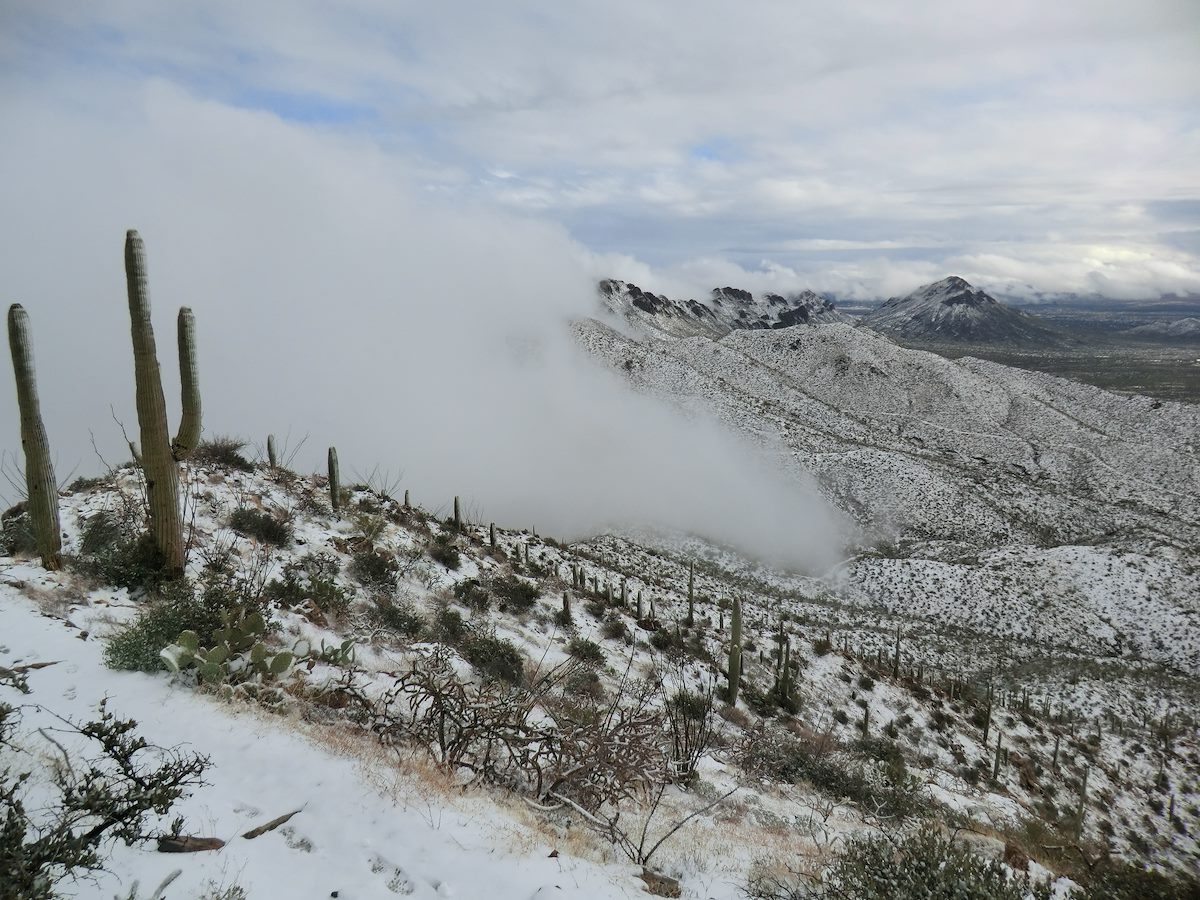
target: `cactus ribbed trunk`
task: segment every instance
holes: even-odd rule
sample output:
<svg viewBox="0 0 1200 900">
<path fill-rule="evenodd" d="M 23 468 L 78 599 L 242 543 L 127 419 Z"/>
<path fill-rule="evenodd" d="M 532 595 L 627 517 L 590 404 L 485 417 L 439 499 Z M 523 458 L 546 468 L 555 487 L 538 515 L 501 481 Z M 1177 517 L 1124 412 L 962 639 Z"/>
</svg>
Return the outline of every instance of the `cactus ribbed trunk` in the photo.
<svg viewBox="0 0 1200 900">
<path fill-rule="evenodd" d="M 340 473 L 337 452 L 335 447 L 329 447 L 327 455 L 328 481 L 332 510 L 335 515 L 340 514 Z"/>
<path fill-rule="evenodd" d="M 151 536 L 162 558 L 164 571 L 170 575 L 181 575 L 184 568 L 183 521 L 179 498 L 178 468 L 172 450 L 151 315 L 144 245 L 137 231 L 129 230 L 125 241 L 125 263 L 135 367 L 136 402 L 139 424 L 142 469 L 145 477 Z"/>
<path fill-rule="evenodd" d="M 38 552 L 46 569 L 55 570 L 61 568 L 61 534 L 59 516 L 57 483 L 51 459 L 47 434 L 41 417 L 28 315 L 20 304 L 12 304 L 8 314 L 8 332 L 17 392 L 21 439 L 24 454 L 28 513 Z"/>
<path fill-rule="evenodd" d="M 179 429 L 172 444 L 173 454 L 177 460 L 184 460 L 195 450 L 199 442 L 201 431 L 201 401 L 198 380 L 198 368 L 195 344 L 195 319 L 190 307 L 180 307 L 177 320 L 177 336 L 181 386 L 181 400 L 182 412 Z"/>
<path fill-rule="evenodd" d="M 736 706 L 740 682 L 741 666 L 742 614 L 740 598 L 734 597 L 731 618 L 731 631 L 728 667 L 728 674 L 729 688 L 728 701 L 731 706 Z"/>
<path fill-rule="evenodd" d="M 462 529 L 461 510 L 459 497 L 456 495 L 453 502 L 453 520 L 455 531 L 461 531 Z"/>
<path fill-rule="evenodd" d="M 495 550 L 497 545 L 496 528 L 494 523 L 489 523 L 489 543 L 492 550 Z"/>
<path fill-rule="evenodd" d="M 275 436 L 269 433 L 267 441 L 267 448 L 268 462 L 271 469 L 278 469 L 278 458 L 275 440 Z"/>
</svg>

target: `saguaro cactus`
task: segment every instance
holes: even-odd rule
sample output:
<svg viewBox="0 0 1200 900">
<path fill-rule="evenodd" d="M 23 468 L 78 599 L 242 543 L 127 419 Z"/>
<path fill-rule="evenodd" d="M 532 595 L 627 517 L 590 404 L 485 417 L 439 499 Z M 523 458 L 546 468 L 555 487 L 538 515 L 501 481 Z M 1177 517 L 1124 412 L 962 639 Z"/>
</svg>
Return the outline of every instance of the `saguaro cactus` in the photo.
<svg viewBox="0 0 1200 900">
<path fill-rule="evenodd" d="M 456 495 L 453 502 L 453 520 L 455 531 L 461 531 L 462 527 L 461 510 L 459 497 Z"/>
<path fill-rule="evenodd" d="M 688 611 L 685 623 L 688 627 L 692 627 L 694 623 L 694 561 L 690 561 L 689 566 L 688 589 Z"/>
<path fill-rule="evenodd" d="M 741 672 L 742 612 L 740 599 L 735 596 L 732 607 L 730 643 L 728 666 L 728 676 L 729 686 L 728 701 L 731 706 L 736 706 Z"/>
<path fill-rule="evenodd" d="M 179 429 L 172 444 L 172 450 L 176 460 L 184 460 L 194 451 L 199 442 L 201 431 L 201 401 L 198 380 L 198 369 L 195 345 L 195 319 L 190 307 L 180 307 L 177 319 L 177 337 L 181 384 L 181 396 L 182 412 Z"/>
<path fill-rule="evenodd" d="M 278 458 L 274 434 L 268 434 L 267 447 L 268 462 L 271 469 L 278 469 Z"/>
<path fill-rule="evenodd" d="M 329 489 L 332 509 L 335 515 L 340 514 L 340 472 L 336 447 L 328 447 L 327 461 Z"/>
<path fill-rule="evenodd" d="M 182 573 L 184 566 L 183 522 L 179 499 L 178 469 L 172 450 L 151 315 L 144 245 L 137 230 L 128 230 L 125 244 L 125 265 L 135 367 L 136 405 L 138 415 L 143 473 L 145 478 L 151 536 L 162 558 L 164 571 L 173 575 Z"/>
<path fill-rule="evenodd" d="M 497 545 L 496 528 L 494 522 L 489 524 L 489 543 L 492 550 L 495 550 Z"/>
<path fill-rule="evenodd" d="M 61 568 L 61 535 L 59 518 L 57 483 L 50 456 L 47 434 L 41 417 L 28 315 L 20 304 L 12 304 L 8 314 L 8 332 L 16 384 L 22 445 L 24 451 L 28 513 L 38 552 L 46 569 L 55 570 Z"/>
</svg>

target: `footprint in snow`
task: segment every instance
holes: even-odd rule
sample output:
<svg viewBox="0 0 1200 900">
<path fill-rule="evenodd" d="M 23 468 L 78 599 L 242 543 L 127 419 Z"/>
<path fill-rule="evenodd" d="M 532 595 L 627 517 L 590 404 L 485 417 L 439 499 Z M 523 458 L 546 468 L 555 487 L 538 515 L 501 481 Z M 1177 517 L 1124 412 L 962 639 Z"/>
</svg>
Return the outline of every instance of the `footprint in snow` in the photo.
<svg viewBox="0 0 1200 900">
<path fill-rule="evenodd" d="M 76 699 L 77 693 L 76 687 L 72 686 L 64 690 L 62 695 L 64 699 L 68 700 L 72 700 Z"/>
<path fill-rule="evenodd" d="M 371 870 L 373 874 L 381 875 L 386 879 L 385 884 L 389 891 L 395 894 L 404 895 L 413 894 L 417 886 L 403 869 L 392 864 L 378 855 L 371 857 Z"/>
<path fill-rule="evenodd" d="M 297 833 L 291 825 L 278 828 L 279 833 L 283 836 L 287 845 L 290 849 L 303 851 L 307 853 L 312 852 L 314 845 L 311 840 L 304 836 Z"/>
</svg>

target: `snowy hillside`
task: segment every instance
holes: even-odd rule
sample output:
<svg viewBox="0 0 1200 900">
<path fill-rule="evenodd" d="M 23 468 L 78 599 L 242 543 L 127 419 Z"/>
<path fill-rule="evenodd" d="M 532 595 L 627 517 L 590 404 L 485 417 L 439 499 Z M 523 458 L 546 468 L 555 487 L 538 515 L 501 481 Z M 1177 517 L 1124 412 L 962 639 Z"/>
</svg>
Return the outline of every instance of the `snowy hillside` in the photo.
<svg viewBox="0 0 1200 900">
<path fill-rule="evenodd" d="M 903 297 L 893 297 L 862 319 L 871 328 L 906 339 L 1032 346 L 1051 346 L 1063 344 L 1063 337 L 1031 315 L 1003 304 L 958 276 L 951 277 L 923 286 Z"/>
<path fill-rule="evenodd" d="M 1120 859 L 1186 873 L 1200 863 L 1200 809 L 1196 805 L 1195 680 L 1096 656 L 1087 642 L 1030 657 L 1023 641 L 994 642 L 988 622 L 940 623 L 958 588 L 936 574 L 906 582 L 910 602 L 893 615 L 884 604 L 862 605 L 861 586 L 841 597 L 822 579 L 776 571 L 693 537 L 603 536 L 573 546 L 518 530 L 442 520 L 366 485 L 351 486 L 332 516 L 326 479 L 201 460 L 183 467 L 192 537 L 188 568 L 199 602 L 250 605 L 268 617 L 264 660 L 291 651 L 296 662 L 273 678 L 233 668 L 206 686 L 188 666 L 178 675 L 112 670 L 158 658 L 146 622 L 182 621 L 189 604 L 176 590 L 119 587 L 145 577 L 136 554 L 141 484 L 135 466 L 77 484 L 62 499 L 68 569 L 50 574 L 28 559 L 0 558 L 0 675 L 21 673 L 31 694 L 0 687 L 5 702 L 23 703 L 14 762 L 51 758 L 60 751 L 86 753 L 87 742 L 65 725 L 93 719 L 102 697 L 117 717 L 133 717 L 151 745 L 211 756 L 203 780 L 150 833 L 167 839 L 220 838 L 223 847 L 189 854 L 158 854 L 153 842 L 113 849 L 94 879 L 59 884 L 65 897 L 145 896 L 175 869 L 182 871 L 165 896 L 629 897 L 642 895 L 644 883 L 663 896 L 734 898 L 797 869 L 817 871 L 839 859 L 851 837 L 932 817 L 973 831 L 975 849 L 1033 872 L 1084 876 L 1055 843 L 1107 844 Z M 743 609 L 741 693 L 735 705 L 725 704 L 732 597 Z M 431 696 L 471 711 L 488 744 L 462 724 L 430 730 Z M 691 698 L 692 756 L 672 744 L 671 711 L 680 696 Z M 1058 550 L 1060 575 L 1097 564 L 1082 552 Z M 909 563 L 866 555 L 847 564 L 861 582 L 874 565 Z M 33 800 L 46 800 L 51 770 L 35 767 Z M 677 824 L 694 815 L 650 854 L 648 883 L 635 863 Z"/>
<path fill-rule="evenodd" d="M 1145 324 L 1128 329 L 1125 333 L 1132 336 L 1191 341 L 1200 339 L 1200 318 L 1189 317 L 1167 322 L 1157 322 Z"/>
</svg>

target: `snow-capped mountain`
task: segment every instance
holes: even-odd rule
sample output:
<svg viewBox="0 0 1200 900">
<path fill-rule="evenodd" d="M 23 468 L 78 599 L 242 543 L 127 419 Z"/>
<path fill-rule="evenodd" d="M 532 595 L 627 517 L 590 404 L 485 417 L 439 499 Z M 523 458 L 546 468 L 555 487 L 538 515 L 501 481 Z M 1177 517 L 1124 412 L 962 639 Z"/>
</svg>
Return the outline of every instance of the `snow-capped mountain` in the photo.
<svg viewBox="0 0 1200 900">
<path fill-rule="evenodd" d="M 751 292 L 728 286 L 713 289 L 706 303 L 692 299 L 678 301 L 643 290 L 634 284 L 609 278 L 598 285 L 600 295 L 607 308 L 625 320 L 641 327 L 679 337 L 698 336 L 720 337 L 736 330 L 775 329 L 804 324 L 823 324 L 833 322 L 851 322 L 851 318 L 837 311 L 832 302 L 809 290 L 786 296 L 769 292 L 755 296 Z"/>
<path fill-rule="evenodd" d="M 1003 304 L 958 276 L 952 276 L 924 286 L 903 297 L 893 297 L 863 319 L 865 324 L 879 331 L 905 339 L 1043 346 L 1062 344 L 1065 338 L 1033 316 Z"/>
</svg>

